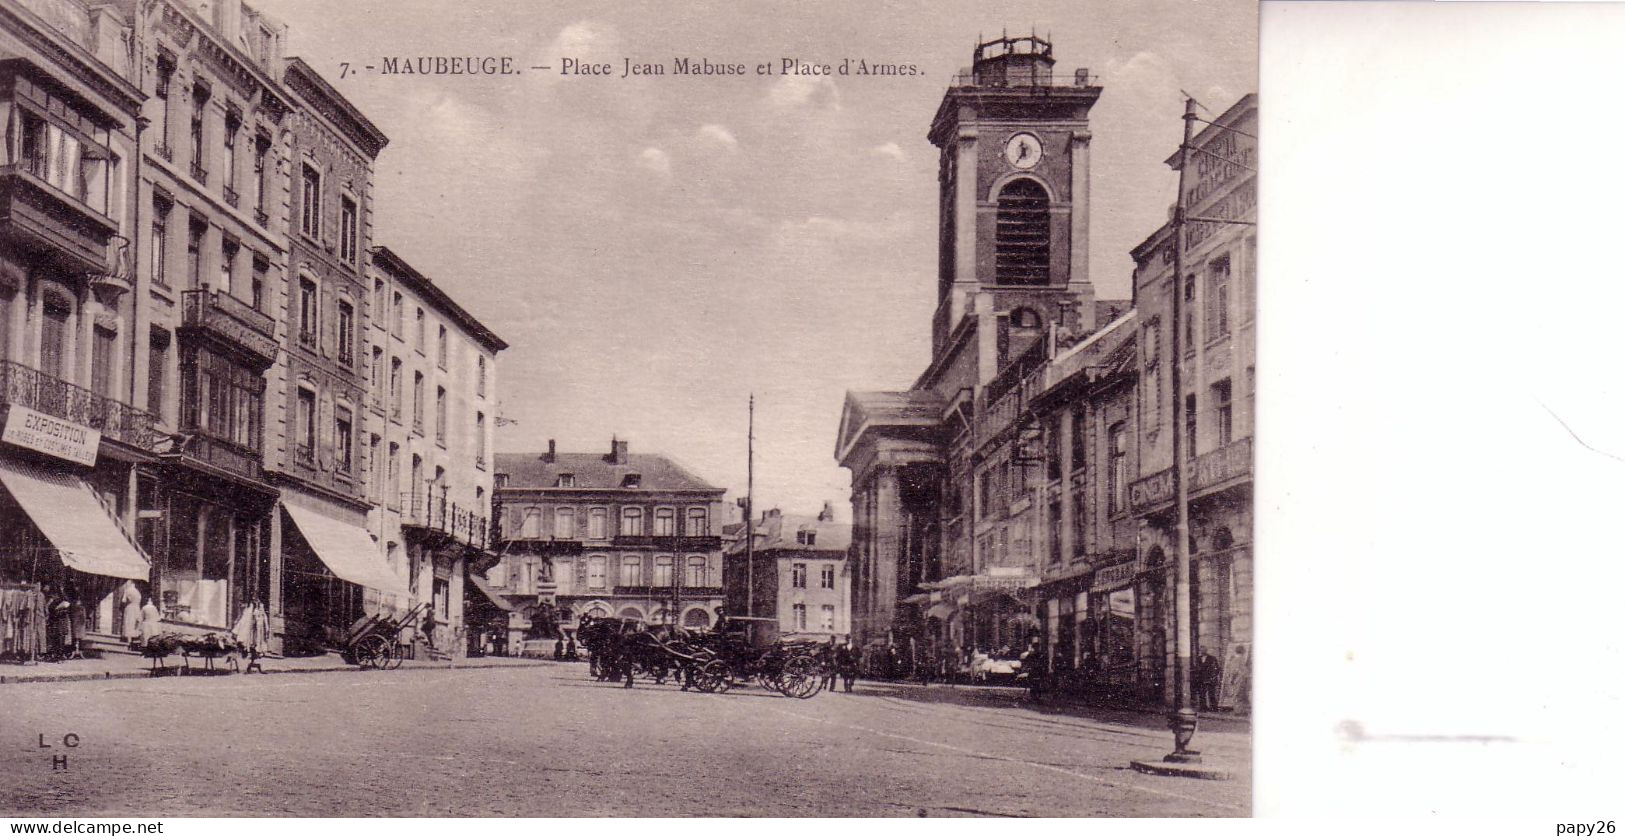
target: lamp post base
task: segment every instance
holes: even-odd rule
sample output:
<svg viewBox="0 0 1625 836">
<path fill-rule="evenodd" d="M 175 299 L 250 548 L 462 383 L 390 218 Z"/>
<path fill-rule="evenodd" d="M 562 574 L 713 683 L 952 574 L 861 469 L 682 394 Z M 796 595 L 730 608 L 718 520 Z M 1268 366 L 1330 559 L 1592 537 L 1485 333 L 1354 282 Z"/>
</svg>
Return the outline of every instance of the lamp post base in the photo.
<svg viewBox="0 0 1625 836">
<path fill-rule="evenodd" d="M 1227 769 L 1203 765 L 1200 752 L 1187 748 L 1197 728 L 1197 716 L 1194 710 L 1186 707 L 1171 712 L 1168 717 L 1169 728 L 1174 734 L 1175 750 L 1159 760 L 1133 760 L 1130 765 L 1136 771 L 1148 774 L 1216 780 L 1227 780 L 1232 776 Z"/>
</svg>

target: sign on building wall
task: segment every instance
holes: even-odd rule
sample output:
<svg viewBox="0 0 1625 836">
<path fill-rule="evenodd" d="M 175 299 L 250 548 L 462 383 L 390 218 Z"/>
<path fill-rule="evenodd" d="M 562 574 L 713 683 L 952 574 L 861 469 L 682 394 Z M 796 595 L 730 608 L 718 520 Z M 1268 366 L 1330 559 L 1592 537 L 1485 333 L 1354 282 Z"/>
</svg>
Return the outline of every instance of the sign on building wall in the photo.
<svg viewBox="0 0 1625 836">
<path fill-rule="evenodd" d="M 56 418 L 17 404 L 11 404 L 0 440 L 66 460 L 90 466 L 95 465 L 101 435 L 98 431 L 82 425 Z"/>
</svg>

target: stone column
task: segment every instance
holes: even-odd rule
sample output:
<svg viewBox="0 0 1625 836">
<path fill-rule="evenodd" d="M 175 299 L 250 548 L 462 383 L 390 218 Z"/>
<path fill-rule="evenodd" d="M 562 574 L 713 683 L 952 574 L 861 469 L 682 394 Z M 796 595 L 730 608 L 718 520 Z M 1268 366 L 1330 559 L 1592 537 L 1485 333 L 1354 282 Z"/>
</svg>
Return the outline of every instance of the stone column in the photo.
<svg viewBox="0 0 1625 836">
<path fill-rule="evenodd" d="M 872 524 L 874 532 L 874 601 L 873 610 L 875 621 L 871 626 L 875 632 L 886 632 L 892 628 L 896 612 L 896 599 L 898 588 L 898 573 L 902 559 L 901 550 L 903 543 L 901 527 L 907 523 L 902 511 L 897 471 L 895 467 L 883 465 L 878 467 L 874 478 L 875 514 Z"/>
<path fill-rule="evenodd" d="M 1074 410 L 1063 405 L 1059 422 L 1060 434 L 1059 442 L 1061 467 L 1060 506 L 1060 526 L 1059 536 L 1062 565 L 1069 565 L 1077 546 L 1075 536 L 1075 518 L 1072 471 L 1077 466 L 1073 459 L 1073 441 L 1079 429 L 1074 423 Z"/>
</svg>

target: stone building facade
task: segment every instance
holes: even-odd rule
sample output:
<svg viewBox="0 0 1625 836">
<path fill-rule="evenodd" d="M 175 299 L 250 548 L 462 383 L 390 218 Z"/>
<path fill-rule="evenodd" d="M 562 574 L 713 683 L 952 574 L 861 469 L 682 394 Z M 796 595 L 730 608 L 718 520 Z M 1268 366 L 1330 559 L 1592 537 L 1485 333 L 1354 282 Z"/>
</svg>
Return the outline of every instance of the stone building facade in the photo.
<svg viewBox="0 0 1625 836">
<path fill-rule="evenodd" d="M 330 646 L 352 615 L 439 600 L 440 646 L 456 653 L 463 559 L 487 546 L 496 354 L 504 344 L 429 281 L 388 252 L 388 276 L 374 271 L 371 164 L 385 144 L 384 135 L 304 62 L 283 56 L 286 27 L 239 0 L 25 0 L 0 5 L 0 97 L 7 126 L 0 177 L 0 401 L 8 425 L 0 449 L 0 526 L 24 533 L 0 553 L 0 582 L 71 584 L 90 614 L 90 640 L 111 649 L 122 646 L 114 608 L 130 595 L 150 595 L 172 631 L 226 630 L 253 605 L 266 608 L 278 651 Z M 378 391 L 388 367 L 370 363 L 376 346 L 445 391 L 445 433 L 429 437 L 419 424 L 397 433 Z M 384 439 L 426 462 L 419 511 L 401 500 L 400 474 L 376 473 L 381 454 L 365 442 Z M 392 293 L 404 294 L 439 343 L 401 350 L 401 334 L 373 309 Z M 398 550 L 415 530 L 424 544 L 415 564 Z M 74 555 L 113 555 L 101 564 Z"/>
<path fill-rule="evenodd" d="M 582 615 L 615 616 L 701 628 L 711 627 L 723 602 L 722 526 L 724 522 L 723 489 L 708 484 L 665 455 L 631 453 L 629 441 L 613 440 L 607 453 L 559 453 L 551 441 L 546 453 L 503 453 L 497 458 L 502 560 L 485 578 L 492 591 L 534 611 L 542 604 L 554 605 L 558 630 L 573 632 Z"/>
<path fill-rule="evenodd" d="M 1175 660 L 1172 433 L 1183 433 L 1192 496 L 1193 645 L 1225 660 L 1226 670 L 1247 665 L 1251 628 L 1251 476 L 1254 369 L 1256 97 L 1248 95 L 1196 135 L 1187 182 L 1187 275 L 1181 285 L 1185 426 L 1173 428 L 1168 349 L 1173 269 L 1172 222 L 1136 248 L 1132 302 L 1096 300 L 1087 273 L 1089 108 L 1101 92 L 1081 69 L 1071 87 L 1054 84 L 1049 44 L 1034 38 L 996 40 L 979 48 L 974 65 L 946 95 L 929 137 L 943 150 L 939 300 L 931 365 L 909 391 L 848 393 L 838 433 L 836 459 L 853 473 L 854 532 L 850 555 L 854 635 L 869 646 L 915 643 L 955 656 L 1040 643 L 1059 679 L 1097 693 L 1153 702 L 1170 700 Z"/>
<path fill-rule="evenodd" d="M 752 527 L 754 547 L 746 550 L 743 525 L 729 526 L 739 534 L 726 544 L 724 583 L 728 611 L 731 615 L 778 618 L 782 637 L 828 640 L 831 636 L 843 641 L 850 635 L 850 584 L 845 562 L 851 541 L 851 525 L 834 521 L 833 507 L 828 502 L 818 515 L 788 515 L 775 508 L 765 511 Z"/>
<path fill-rule="evenodd" d="M 385 246 L 372 250 L 370 319 L 371 423 L 367 443 L 374 507 L 367 525 L 382 546 L 390 570 L 406 580 L 404 607 L 427 603 L 432 609 L 429 634 L 419 636 L 425 653 L 462 657 L 473 639 L 463 620 L 466 575 L 482 573 L 496 562 L 492 517 L 495 463 L 493 446 L 498 400 L 496 357 L 508 344 L 470 315 L 431 280 Z"/>
</svg>

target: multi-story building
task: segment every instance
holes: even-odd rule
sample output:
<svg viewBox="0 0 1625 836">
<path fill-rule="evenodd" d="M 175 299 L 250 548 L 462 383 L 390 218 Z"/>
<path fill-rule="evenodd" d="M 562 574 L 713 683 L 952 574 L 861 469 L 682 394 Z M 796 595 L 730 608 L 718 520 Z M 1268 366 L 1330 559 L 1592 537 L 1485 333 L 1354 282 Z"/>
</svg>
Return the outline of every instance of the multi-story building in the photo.
<svg viewBox="0 0 1625 836">
<path fill-rule="evenodd" d="M 1055 352 L 1030 379 L 1029 421 L 1042 431 L 1043 447 L 1039 499 L 1044 505 L 1045 526 L 1037 533 L 1041 584 L 1031 591 L 1038 626 L 1049 653 L 1052 670 L 1062 674 L 1089 669 L 1095 678 L 1089 685 L 1134 690 L 1161 674 L 1160 659 L 1146 648 L 1158 638 L 1144 627 L 1160 604 L 1159 587 L 1142 574 L 1136 560 L 1136 522 L 1131 512 L 1129 486 L 1138 471 L 1136 437 L 1140 412 L 1136 392 L 1137 311 L 1128 311 L 1086 339 Z"/>
<path fill-rule="evenodd" d="M 553 597 L 560 629 L 573 632 L 582 615 L 615 616 L 701 628 L 711 626 L 723 601 L 721 528 L 723 519 L 722 489 L 711 486 L 665 455 L 630 453 L 628 441 L 613 440 L 608 453 L 559 453 L 551 440 L 546 453 L 504 453 L 497 456 L 497 497 L 502 523 L 502 562 L 485 575 L 490 589 L 513 600 L 534 602 Z"/>
<path fill-rule="evenodd" d="M 272 430 L 266 460 L 268 479 L 280 488 L 279 511 L 272 520 L 273 629 L 294 646 L 317 647 L 328 643 L 363 612 L 405 602 L 408 595 L 404 572 L 389 570 L 368 532 L 367 459 L 362 444 L 376 420 L 368 422 L 369 347 L 378 341 L 369 325 L 372 166 L 388 138 L 301 58 L 285 60 L 280 78 L 293 109 L 286 122 L 288 172 L 294 183 L 283 234 L 287 242 L 289 287 L 281 297 L 281 350 L 270 375 L 268 414 Z M 357 556 L 373 553 L 364 563 Z"/>
<path fill-rule="evenodd" d="M 727 545 L 724 578 L 728 613 L 733 615 L 778 618 L 781 635 L 794 638 L 846 637 L 850 632 L 849 580 L 845 565 L 851 538 L 851 525 L 834 521 L 833 507 L 828 502 L 817 516 L 784 515 L 777 508 L 765 511 L 752 528 L 754 547 L 747 551 L 742 535 Z"/>
<path fill-rule="evenodd" d="M 841 421 L 835 457 L 853 473 L 852 609 L 854 633 L 860 642 L 879 644 L 913 638 L 937 645 L 938 652 L 1017 645 L 1034 629 L 1030 590 L 1040 582 L 1038 536 L 1048 525 L 1043 494 L 1041 432 L 1029 423 L 1033 373 L 1059 344 L 1091 334 L 1124 305 L 1098 302 L 1088 272 L 1090 110 L 1103 91 L 1084 69 L 1057 82 L 1051 45 L 1035 36 L 985 42 L 945 95 L 927 136 L 940 151 L 939 304 L 934 317 L 932 362 L 908 391 L 848 393 Z"/>
<path fill-rule="evenodd" d="M 462 656 L 472 638 L 463 622 L 464 583 L 467 572 L 483 573 L 495 560 L 489 521 L 492 515 L 494 461 L 492 447 L 498 404 L 495 356 L 508 344 L 457 304 L 445 291 L 385 246 L 372 250 L 368 353 L 370 399 L 366 451 L 374 511 L 369 523 L 390 569 L 406 579 L 406 605 L 431 604 L 431 635 L 422 636 L 428 652 Z"/>
<path fill-rule="evenodd" d="M 132 76 L 147 98 L 139 173 L 133 186 L 143 249 L 137 261 L 135 373 L 155 420 L 169 438 L 159 446 L 159 467 L 142 473 L 137 485 L 141 543 L 154 558 L 153 592 L 166 621 L 209 628 L 228 627 L 249 603 L 275 604 L 271 586 L 271 525 L 277 490 L 264 475 L 267 440 L 266 373 L 276 359 L 284 325 L 287 187 L 282 173 L 287 151 L 280 139 L 292 105 L 278 83 L 284 27 L 235 0 L 130 2 L 110 3 L 131 21 L 137 53 Z"/>
<path fill-rule="evenodd" d="M 1171 701 L 1175 660 L 1175 433 L 1180 433 L 1190 496 L 1193 648 L 1245 664 L 1251 632 L 1251 449 L 1254 366 L 1256 98 L 1249 94 L 1195 137 L 1186 176 L 1185 275 L 1176 288 L 1183 309 L 1174 334 L 1174 221 L 1135 248 L 1134 306 L 1089 300 L 1099 328 L 1067 320 L 1065 295 L 1049 310 L 1062 321 L 1022 340 L 1014 322 L 1043 323 L 1018 312 L 1000 320 L 1000 293 L 1017 267 L 1046 252 L 1055 271 L 1052 242 L 1069 229 L 1076 254 L 1088 207 L 1073 203 L 1069 226 L 1051 218 L 1049 239 L 1038 232 L 1035 204 L 1014 204 L 1001 193 L 1029 179 L 1054 196 L 1059 169 L 1044 167 L 1051 118 L 1081 119 L 1093 97 L 1046 94 L 1047 46 L 1034 40 L 1030 52 L 979 57 L 972 85 L 950 89 L 932 138 L 958 137 L 964 156 L 943 159 L 943 299 L 932 366 L 909 393 L 849 393 L 836 455 L 854 473 L 853 630 L 870 642 L 921 637 L 958 652 L 1043 641 L 1054 668 L 1097 691 L 1153 701 Z M 957 219 L 965 206 L 995 225 L 962 254 Z M 1070 182 L 1087 184 L 1087 131 L 1073 131 Z M 956 270 L 968 263 L 984 281 L 955 314 Z M 961 204 L 945 194 L 973 171 L 981 185 Z M 1003 160 L 976 152 L 990 133 L 1006 142 Z M 1180 362 L 1181 392 L 1173 392 L 1171 363 Z M 1185 419 L 1175 428 L 1176 403 Z"/>
<path fill-rule="evenodd" d="M 1140 526 L 1140 564 L 1151 583 L 1146 593 L 1173 602 L 1176 513 L 1173 474 L 1173 434 L 1182 433 L 1189 498 L 1193 656 L 1204 648 L 1227 664 L 1244 664 L 1250 654 L 1252 607 L 1252 452 L 1255 381 L 1257 96 L 1248 94 L 1194 136 L 1185 185 L 1186 224 L 1181 322 L 1172 318 L 1174 224 L 1167 224 L 1134 249 L 1136 301 L 1145 348 L 1140 352 L 1141 402 L 1139 477 L 1131 487 L 1131 509 Z M 1171 671 L 1175 659 L 1172 606 L 1144 607 L 1139 630 L 1162 642 L 1162 647 L 1145 647 L 1154 656 L 1160 650 L 1163 671 Z M 1170 365 L 1180 362 L 1183 427 L 1174 427 Z M 1180 326 L 1181 358 L 1171 357 L 1171 326 Z M 1161 678 L 1169 700 L 1174 680 L 1170 673 Z M 1177 170 L 1182 164 L 1178 152 L 1166 162 Z"/>
<path fill-rule="evenodd" d="M 151 566 L 125 533 L 134 529 L 137 475 L 157 467 L 144 378 L 130 356 L 147 345 L 142 309 L 148 289 L 131 268 L 139 221 L 130 177 L 138 162 L 142 91 L 129 81 L 128 20 L 117 9 L 69 0 L 0 3 L 0 191 L 0 412 L 0 533 L 0 581 L 71 586 L 86 607 L 92 632 L 118 632 L 117 591 L 126 580 L 146 581 Z"/>
</svg>

